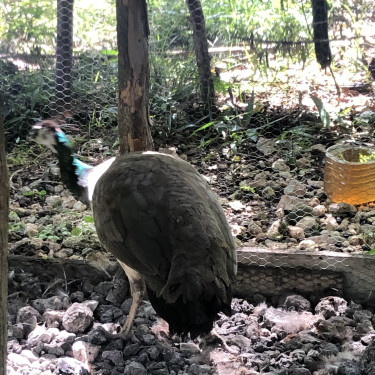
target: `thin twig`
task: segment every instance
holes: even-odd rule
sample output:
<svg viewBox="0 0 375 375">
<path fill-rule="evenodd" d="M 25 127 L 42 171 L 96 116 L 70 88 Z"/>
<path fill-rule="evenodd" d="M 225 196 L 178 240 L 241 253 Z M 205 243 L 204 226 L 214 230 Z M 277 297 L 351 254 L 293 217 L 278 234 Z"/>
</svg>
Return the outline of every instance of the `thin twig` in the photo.
<svg viewBox="0 0 375 375">
<path fill-rule="evenodd" d="M 23 170 L 23 168 L 18 170 L 17 170 L 10 176 L 9 180 L 10 188 L 14 190 L 15 190 L 17 189 L 13 186 L 13 182 L 12 181 L 15 175 L 19 172 Z"/>
<path fill-rule="evenodd" d="M 331 65 L 329 65 L 329 68 L 332 76 L 335 83 L 335 85 L 337 92 L 337 94 L 340 98 L 341 92 L 340 88 L 337 82 L 333 71 Z"/>
</svg>

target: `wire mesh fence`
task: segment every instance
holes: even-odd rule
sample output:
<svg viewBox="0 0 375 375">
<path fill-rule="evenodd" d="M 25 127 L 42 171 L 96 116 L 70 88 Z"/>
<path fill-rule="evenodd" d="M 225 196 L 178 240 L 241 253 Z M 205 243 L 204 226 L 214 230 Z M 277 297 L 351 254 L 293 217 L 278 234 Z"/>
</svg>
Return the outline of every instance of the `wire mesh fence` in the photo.
<svg viewBox="0 0 375 375">
<path fill-rule="evenodd" d="M 332 110 L 333 105 L 314 98 L 319 114 L 309 112 L 306 104 L 316 92 L 316 80 L 323 88 L 330 80 L 330 85 L 325 94 L 336 92 L 333 80 L 316 69 L 313 61 L 310 2 L 301 2 L 294 7 L 282 2 L 275 6 L 271 2 L 223 1 L 217 9 L 207 0 L 202 2 L 211 59 L 211 73 L 216 95 L 214 102 L 221 116 L 216 121 L 201 109 L 200 73 L 197 67 L 189 10 L 183 1 L 149 1 L 150 111 L 153 122 L 153 135 L 158 145 L 173 145 L 204 174 L 220 197 L 234 232 L 241 243 L 254 248 L 265 248 L 264 254 L 243 253 L 243 262 L 263 267 L 268 273 L 263 279 L 251 272 L 250 282 L 240 276 L 244 287 L 257 285 L 263 294 L 272 289 L 268 278 L 275 279 L 277 271 L 268 271 L 273 267 L 292 270 L 293 277 L 287 282 L 279 272 L 280 283 L 290 290 L 299 285 L 302 292 L 323 288 L 331 291 L 339 285 L 344 294 L 350 280 L 364 291 L 361 300 L 373 290 L 371 263 L 363 262 L 356 273 L 360 279 L 348 279 L 346 270 L 350 268 L 356 253 L 371 250 L 375 245 L 375 210 L 372 204 L 361 207 L 331 202 L 327 199 L 323 184 L 323 166 L 326 148 L 341 139 L 350 138 L 372 146 L 372 134 L 375 117 L 370 113 L 367 117 L 354 113 L 350 115 L 351 126 L 346 127 L 351 105 Z M 47 2 L 28 2 L 29 8 L 2 9 L 3 15 L 8 24 L 0 51 L 0 89 L 5 95 L 5 124 L 9 151 L 25 140 L 32 124 L 53 115 L 62 117 L 65 122 L 80 127 L 83 140 L 78 140 L 81 155 L 89 159 L 99 148 L 98 144 L 88 145 L 90 138 L 117 129 L 117 60 L 115 3 L 109 1 L 94 5 L 81 1 L 75 1 L 72 17 L 63 13 L 72 5 L 71 1 L 61 1 L 60 25 L 74 28 L 66 43 L 73 49 L 72 60 L 63 48 L 56 55 L 57 11 Z M 23 238 L 40 255 L 49 253 L 51 239 L 45 233 L 59 231 L 69 236 L 74 227 L 61 227 L 61 223 L 49 222 L 32 235 L 28 230 L 27 221 L 21 209 L 40 201 L 51 209 L 40 192 L 45 191 L 48 195 L 57 194 L 54 185 L 44 179 L 31 183 L 27 176 L 14 175 L 22 163 L 12 153 L 12 202 L 11 237 L 18 245 L 12 246 L 14 253 L 24 251 Z M 360 47 L 375 37 L 358 35 L 359 30 L 365 34 L 363 25 L 374 24 L 370 1 L 363 1 L 361 14 L 357 12 L 358 4 L 350 4 L 354 11 L 349 15 L 341 5 L 333 4 L 329 20 L 334 62 L 345 60 L 362 82 L 368 82 L 367 64 L 374 49 Z M 291 248 L 309 252 L 325 250 L 353 255 L 344 258 L 324 255 L 318 261 L 302 265 L 284 264 L 284 254 L 273 257 L 265 254 L 267 249 L 285 252 L 287 259 Z M 278 78 L 285 69 L 279 63 L 289 55 L 288 78 Z M 373 95 L 369 86 L 361 86 L 368 101 L 373 101 Z M 297 75 L 296 79 L 280 93 L 281 84 Z M 326 119 L 330 116 L 336 118 L 332 132 Z M 44 246 L 32 241 L 33 235 L 47 242 Z M 324 285 L 315 281 L 325 274 L 327 279 Z M 263 98 L 266 104 L 257 102 L 254 96 L 254 87 L 257 97 Z M 104 148 L 106 153 L 113 153 L 112 143 Z M 82 256 L 83 248 L 73 255 Z M 337 77 L 342 86 L 345 77 Z M 73 126 L 66 131 L 74 133 Z M 271 96 L 273 106 L 269 110 Z M 78 219 L 76 226 L 83 225 Z"/>
</svg>

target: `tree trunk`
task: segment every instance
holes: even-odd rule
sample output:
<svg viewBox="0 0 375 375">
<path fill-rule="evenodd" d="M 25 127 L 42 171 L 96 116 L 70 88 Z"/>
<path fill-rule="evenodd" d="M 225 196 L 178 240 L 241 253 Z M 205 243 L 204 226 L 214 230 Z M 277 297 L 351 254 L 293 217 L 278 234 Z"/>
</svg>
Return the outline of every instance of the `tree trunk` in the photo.
<svg viewBox="0 0 375 375">
<path fill-rule="evenodd" d="M 148 37 L 149 33 L 147 13 L 147 8 L 145 0 L 116 0 L 118 52 L 118 78 L 119 92 L 118 115 L 118 122 L 120 137 L 120 152 L 123 153 L 136 151 L 153 150 L 153 144 L 149 124 L 149 75 L 148 52 Z"/>
<path fill-rule="evenodd" d="M 0 111 L 0 375 L 6 375 L 7 337 L 7 327 L 8 323 L 7 312 L 8 273 L 8 263 L 7 259 L 8 249 L 8 219 L 9 197 L 9 184 L 5 154 L 5 142 L 4 129 L 2 115 L 2 111 Z"/>
<path fill-rule="evenodd" d="M 312 0 L 313 18 L 313 26 L 314 36 L 315 52 L 318 63 L 320 64 L 322 69 L 324 69 L 330 66 L 332 58 L 331 51 L 329 43 L 328 28 L 328 11 L 329 7 L 326 0 Z"/>
<path fill-rule="evenodd" d="M 57 0 L 57 36 L 56 57 L 55 100 L 52 112 L 52 116 L 69 116 L 69 113 L 71 101 L 71 73 L 73 65 L 73 8 L 74 0 Z"/>
<path fill-rule="evenodd" d="M 207 112 L 210 113 L 214 110 L 214 88 L 210 65 L 210 57 L 208 51 L 208 45 L 203 11 L 200 0 L 186 0 L 190 15 L 189 19 L 193 30 L 193 41 L 196 58 L 200 80 L 201 99 Z"/>
</svg>

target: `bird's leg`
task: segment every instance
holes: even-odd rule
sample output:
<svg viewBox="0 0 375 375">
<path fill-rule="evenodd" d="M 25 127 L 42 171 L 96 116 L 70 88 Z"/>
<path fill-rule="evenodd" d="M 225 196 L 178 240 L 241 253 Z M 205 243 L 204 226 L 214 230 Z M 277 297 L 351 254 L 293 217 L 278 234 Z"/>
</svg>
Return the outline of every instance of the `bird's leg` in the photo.
<svg viewBox="0 0 375 375">
<path fill-rule="evenodd" d="M 114 334 L 107 331 L 102 327 L 99 326 L 97 329 L 109 340 L 121 338 L 125 339 L 130 338 L 134 341 L 138 341 L 132 333 L 131 330 L 134 320 L 137 309 L 141 302 L 145 294 L 146 290 L 145 284 L 139 273 L 132 269 L 122 262 L 118 261 L 121 266 L 124 270 L 129 280 L 132 298 L 132 302 L 128 316 L 124 325 L 121 329 L 119 333 Z"/>
<path fill-rule="evenodd" d="M 206 345 L 210 343 L 215 343 L 219 342 L 224 350 L 232 354 L 237 354 L 239 353 L 235 350 L 229 347 L 227 343 L 223 337 L 213 328 L 210 333 L 202 337 L 201 336 L 200 344 Z"/>
<path fill-rule="evenodd" d="M 144 297 L 146 290 L 145 284 L 139 273 L 126 265 L 126 264 L 120 261 L 119 263 L 124 270 L 129 280 L 131 293 L 132 297 L 132 302 L 128 316 L 124 325 L 120 331 L 120 335 L 124 336 L 128 336 L 130 332 L 133 325 L 136 312 L 138 308 Z"/>
</svg>

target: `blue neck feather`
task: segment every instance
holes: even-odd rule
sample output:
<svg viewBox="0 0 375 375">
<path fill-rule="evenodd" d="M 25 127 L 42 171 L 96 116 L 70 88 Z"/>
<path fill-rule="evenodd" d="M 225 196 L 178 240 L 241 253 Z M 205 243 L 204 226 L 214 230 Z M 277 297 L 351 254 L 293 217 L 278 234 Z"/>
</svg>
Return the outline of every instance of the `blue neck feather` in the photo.
<svg viewBox="0 0 375 375">
<path fill-rule="evenodd" d="M 62 131 L 58 131 L 56 132 L 58 143 L 62 144 L 70 148 L 72 147 L 70 142 L 66 136 L 65 133 L 61 132 Z"/>
<path fill-rule="evenodd" d="M 80 177 L 81 176 L 87 173 L 89 170 L 93 168 L 92 166 L 88 164 L 81 161 L 75 157 L 73 157 L 73 165 L 76 167 L 75 174 Z"/>
<path fill-rule="evenodd" d="M 57 132 L 57 143 L 56 148 L 62 180 L 69 189 L 75 198 L 87 203 L 88 203 L 86 174 L 94 167 L 81 161 L 74 156 L 73 155 L 71 144 L 66 136 L 63 132 Z"/>
</svg>

